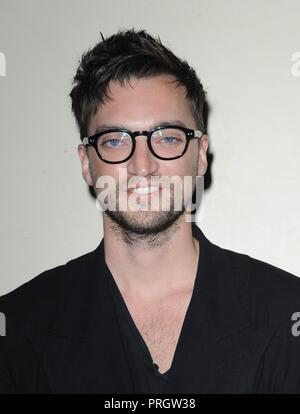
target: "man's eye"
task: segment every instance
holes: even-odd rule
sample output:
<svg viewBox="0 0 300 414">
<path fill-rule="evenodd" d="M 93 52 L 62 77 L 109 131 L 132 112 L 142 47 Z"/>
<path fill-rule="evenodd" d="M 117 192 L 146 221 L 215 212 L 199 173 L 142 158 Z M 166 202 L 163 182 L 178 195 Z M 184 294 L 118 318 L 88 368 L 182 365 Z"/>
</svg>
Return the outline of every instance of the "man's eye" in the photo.
<svg viewBox="0 0 300 414">
<path fill-rule="evenodd" d="M 173 143 L 179 140 L 176 139 L 178 138 L 173 137 L 169 136 L 171 137 L 165 137 L 161 140 L 164 141 L 166 143 Z"/>
<path fill-rule="evenodd" d="M 112 149 L 115 148 L 121 148 L 126 147 L 129 145 L 130 145 L 131 140 L 126 136 L 103 136 L 99 143 L 101 147 Z"/>
<path fill-rule="evenodd" d="M 105 141 L 104 140 L 103 145 L 111 147 L 116 147 L 120 146 L 121 143 L 122 145 L 122 141 L 119 139 L 110 139 Z"/>
<path fill-rule="evenodd" d="M 183 142 L 183 139 L 180 138 L 175 136 L 169 135 L 170 136 L 156 137 L 152 140 L 152 144 L 155 146 L 171 146 L 180 144 L 180 146 Z"/>
</svg>

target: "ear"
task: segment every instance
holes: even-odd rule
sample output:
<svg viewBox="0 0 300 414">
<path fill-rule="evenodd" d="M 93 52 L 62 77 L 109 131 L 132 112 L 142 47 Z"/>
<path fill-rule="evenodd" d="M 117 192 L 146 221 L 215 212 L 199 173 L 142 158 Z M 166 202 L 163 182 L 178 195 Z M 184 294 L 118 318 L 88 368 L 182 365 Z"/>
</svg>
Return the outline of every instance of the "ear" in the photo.
<svg viewBox="0 0 300 414">
<path fill-rule="evenodd" d="M 209 144 L 208 137 L 206 134 L 203 134 L 200 140 L 199 151 L 198 173 L 198 176 L 204 176 L 205 172 L 206 172 L 208 163 L 207 160 L 207 152 Z"/>
<path fill-rule="evenodd" d="M 90 170 L 89 159 L 86 147 L 82 144 L 79 144 L 77 149 L 79 158 L 81 162 L 82 168 L 82 174 L 84 179 L 89 186 L 91 186 L 93 185 Z"/>
</svg>

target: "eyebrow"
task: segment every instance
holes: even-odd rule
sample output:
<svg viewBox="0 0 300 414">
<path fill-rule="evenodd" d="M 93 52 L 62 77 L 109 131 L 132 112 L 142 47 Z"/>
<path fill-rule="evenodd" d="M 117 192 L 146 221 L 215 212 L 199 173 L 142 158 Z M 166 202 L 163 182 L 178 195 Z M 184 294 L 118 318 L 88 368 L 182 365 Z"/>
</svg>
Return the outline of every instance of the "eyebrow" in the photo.
<svg viewBox="0 0 300 414">
<path fill-rule="evenodd" d="M 179 120 L 174 120 L 172 121 L 164 121 L 158 122 L 151 126 L 149 130 L 159 127 L 175 126 L 179 126 L 187 128 L 186 124 Z M 95 131 L 94 134 L 98 134 L 97 133 L 107 129 L 124 129 L 131 130 L 124 124 L 102 124 L 97 126 Z"/>
</svg>

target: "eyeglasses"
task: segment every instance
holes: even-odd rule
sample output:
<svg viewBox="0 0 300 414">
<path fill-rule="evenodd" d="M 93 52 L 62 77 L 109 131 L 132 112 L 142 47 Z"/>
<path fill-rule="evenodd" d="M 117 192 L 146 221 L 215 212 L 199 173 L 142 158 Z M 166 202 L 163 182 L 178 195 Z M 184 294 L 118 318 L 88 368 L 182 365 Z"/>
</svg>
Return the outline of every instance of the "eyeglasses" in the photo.
<svg viewBox="0 0 300 414">
<path fill-rule="evenodd" d="M 173 160 L 182 157 L 188 149 L 190 140 L 195 139 L 200 139 L 203 134 L 200 130 L 194 130 L 179 126 L 171 126 L 165 126 L 157 127 L 149 131 L 137 131 L 133 132 L 126 129 L 107 129 L 89 137 L 84 137 L 82 142 L 84 146 L 93 146 L 95 149 L 100 159 L 107 163 L 114 164 L 125 162 L 133 155 L 136 147 L 136 136 L 146 136 L 149 150 L 154 156 L 162 160 Z"/>
</svg>

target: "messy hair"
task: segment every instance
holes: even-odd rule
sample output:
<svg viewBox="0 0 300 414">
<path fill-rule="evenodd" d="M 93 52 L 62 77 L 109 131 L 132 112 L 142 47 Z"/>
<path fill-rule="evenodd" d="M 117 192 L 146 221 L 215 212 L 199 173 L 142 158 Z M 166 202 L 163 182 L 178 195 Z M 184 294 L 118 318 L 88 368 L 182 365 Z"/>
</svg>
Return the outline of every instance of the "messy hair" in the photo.
<svg viewBox="0 0 300 414">
<path fill-rule="evenodd" d="M 109 96 L 109 85 L 111 81 L 118 81 L 123 85 L 132 78 L 147 78 L 165 74 L 172 75 L 178 86 L 184 86 L 186 93 L 186 98 L 190 106 L 191 112 L 198 128 L 204 132 L 203 109 L 205 98 L 205 91 L 195 71 L 186 61 L 179 58 L 161 42 L 160 38 L 154 38 L 144 30 L 121 30 L 106 39 L 101 33 L 102 40 L 82 55 L 73 83 L 73 87 L 70 93 L 72 108 L 80 133 L 81 139 L 88 135 L 88 128 L 91 116 L 95 114 L 100 106 Z"/>
</svg>

